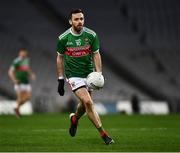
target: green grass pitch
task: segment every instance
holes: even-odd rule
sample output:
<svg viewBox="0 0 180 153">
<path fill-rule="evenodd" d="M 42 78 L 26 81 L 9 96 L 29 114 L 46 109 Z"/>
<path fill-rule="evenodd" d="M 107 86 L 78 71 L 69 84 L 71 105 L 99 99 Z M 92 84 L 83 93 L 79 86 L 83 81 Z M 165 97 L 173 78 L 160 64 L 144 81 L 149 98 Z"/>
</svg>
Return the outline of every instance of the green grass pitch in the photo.
<svg viewBox="0 0 180 153">
<path fill-rule="evenodd" d="M 99 134 L 87 117 L 86 115 L 80 120 L 78 128 L 77 135 L 73 138 L 69 136 L 68 131 L 69 125 L 69 121 L 68 114 L 44 114 L 38 115 L 37 114 L 30 116 L 25 116 L 18 120 L 15 116 L 8 116 L 0 115 L 0 151 L 3 152 L 13 151 L 20 152 L 41 152 L 39 151 L 48 152 L 93 152 L 160 152 L 171 152 L 180 151 L 180 115 L 156 116 L 148 116 L 134 115 L 130 116 L 124 115 L 109 115 L 101 116 L 102 121 L 105 128 L 115 141 L 115 144 L 109 145 L 110 146 L 105 145 L 99 136 Z"/>
</svg>

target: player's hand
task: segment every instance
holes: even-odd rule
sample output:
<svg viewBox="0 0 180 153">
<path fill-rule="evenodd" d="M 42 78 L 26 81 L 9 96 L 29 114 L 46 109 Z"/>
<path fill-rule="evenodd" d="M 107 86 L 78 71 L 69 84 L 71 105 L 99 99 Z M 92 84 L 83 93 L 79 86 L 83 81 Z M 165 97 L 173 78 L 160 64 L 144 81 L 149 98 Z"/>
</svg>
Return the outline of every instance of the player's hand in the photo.
<svg viewBox="0 0 180 153">
<path fill-rule="evenodd" d="M 30 76 L 33 81 L 37 80 L 36 79 L 36 75 L 33 73 L 32 72 Z"/>
<path fill-rule="evenodd" d="M 58 85 L 58 93 L 61 95 L 59 96 L 63 96 L 65 91 L 64 90 L 64 79 L 58 79 L 59 84 Z"/>
</svg>

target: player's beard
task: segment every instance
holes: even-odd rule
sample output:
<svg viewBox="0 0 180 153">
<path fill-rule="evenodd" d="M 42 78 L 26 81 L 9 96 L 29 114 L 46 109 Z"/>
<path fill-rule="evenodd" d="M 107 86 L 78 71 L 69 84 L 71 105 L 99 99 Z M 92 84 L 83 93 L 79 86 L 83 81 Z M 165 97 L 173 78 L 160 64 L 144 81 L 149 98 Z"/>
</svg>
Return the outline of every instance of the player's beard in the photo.
<svg viewBox="0 0 180 153">
<path fill-rule="evenodd" d="M 74 26 L 74 30 L 78 33 L 82 33 L 81 32 L 83 28 L 83 25 L 76 25 L 78 26 Z"/>
</svg>

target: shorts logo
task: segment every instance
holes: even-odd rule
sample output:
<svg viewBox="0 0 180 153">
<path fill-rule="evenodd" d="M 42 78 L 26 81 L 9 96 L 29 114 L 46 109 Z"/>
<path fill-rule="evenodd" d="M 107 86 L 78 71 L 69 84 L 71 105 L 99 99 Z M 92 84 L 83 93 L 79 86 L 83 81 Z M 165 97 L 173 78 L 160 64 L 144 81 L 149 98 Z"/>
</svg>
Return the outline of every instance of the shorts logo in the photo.
<svg viewBox="0 0 180 153">
<path fill-rule="evenodd" d="M 75 86 L 75 82 L 72 82 L 71 85 L 73 89 Z"/>
</svg>

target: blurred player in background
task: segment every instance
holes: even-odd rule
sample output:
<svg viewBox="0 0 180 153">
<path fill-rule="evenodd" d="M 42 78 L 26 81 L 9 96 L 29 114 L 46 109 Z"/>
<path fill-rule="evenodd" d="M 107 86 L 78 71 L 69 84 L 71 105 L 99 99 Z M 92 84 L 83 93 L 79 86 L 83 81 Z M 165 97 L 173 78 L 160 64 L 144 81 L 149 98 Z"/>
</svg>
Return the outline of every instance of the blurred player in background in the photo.
<svg viewBox="0 0 180 153">
<path fill-rule="evenodd" d="M 35 80 L 36 76 L 35 75 L 32 71 L 30 67 L 29 59 L 28 57 L 28 53 L 26 49 L 20 49 L 18 57 L 15 59 L 9 69 L 8 74 L 11 80 L 14 84 L 14 88 L 16 92 L 17 100 L 16 99 L 17 104 L 14 110 L 17 117 L 19 117 L 21 116 L 20 111 L 20 107 L 31 98 L 31 90 L 30 79 Z"/>
<path fill-rule="evenodd" d="M 98 37 L 95 32 L 85 27 L 84 26 L 84 14 L 81 9 L 77 9 L 71 11 L 69 18 L 69 22 L 71 27 L 59 36 L 57 47 L 57 70 L 59 78 L 58 79 L 59 84 L 58 87 L 58 91 L 61 96 L 65 95 L 64 94 L 64 75 L 66 76 L 67 80 L 70 85 L 73 92 L 80 100 L 75 113 L 71 113 L 70 116 L 71 125 L 70 126 L 69 132 L 72 137 L 75 136 L 79 119 L 86 113 L 88 117 L 96 127 L 105 143 L 106 145 L 113 143 L 114 141 L 107 133 L 104 129 L 101 122 L 100 118 L 98 114 L 94 108 L 94 104 L 91 97 L 91 93 L 88 89 L 86 83 L 86 79 L 87 75 L 95 70 L 100 73 L 102 73 L 102 69 L 101 58 L 99 51 L 99 41 Z"/>
</svg>

